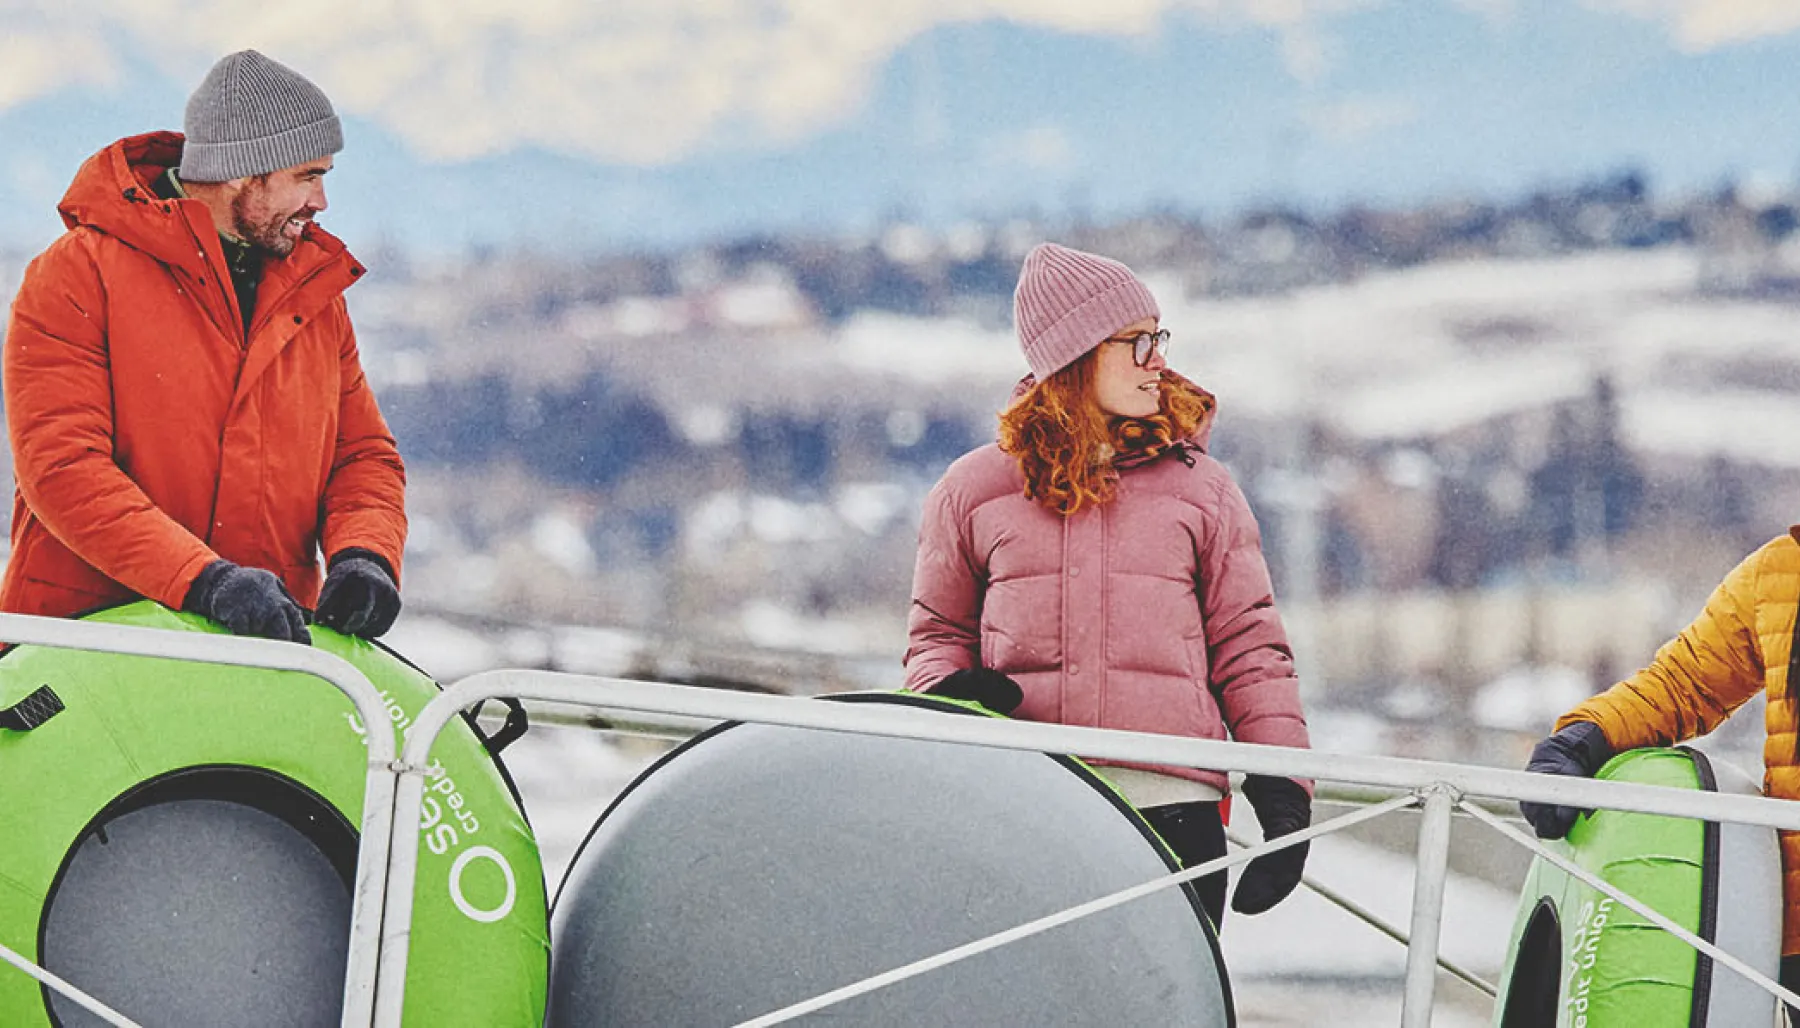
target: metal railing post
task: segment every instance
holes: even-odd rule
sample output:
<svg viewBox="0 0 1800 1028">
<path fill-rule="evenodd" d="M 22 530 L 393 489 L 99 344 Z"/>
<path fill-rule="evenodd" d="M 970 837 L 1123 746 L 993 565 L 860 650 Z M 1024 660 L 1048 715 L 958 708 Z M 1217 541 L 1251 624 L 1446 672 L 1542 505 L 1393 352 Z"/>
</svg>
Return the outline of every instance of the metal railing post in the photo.
<svg viewBox="0 0 1800 1028">
<path fill-rule="evenodd" d="M 414 767 L 402 760 L 394 807 L 394 828 L 387 856 L 387 880 L 390 891 L 383 918 L 376 991 L 371 1023 L 378 1028 L 400 1028 L 403 1019 L 405 983 L 410 952 L 410 941 L 419 852 L 419 823 L 425 787 L 425 773 L 422 766 Z M 423 740 L 422 748 L 426 753 L 446 722 L 442 717 L 428 724 L 424 710 L 415 720 L 405 753 L 413 753 L 412 743 Z"/>
<path fill-rule="evenodd" d="M 1446 884 L 1452 812 L 1456 798 L 1450 788 L 1440 783 L 1422 790 L 1424 800 L 1414 879 L 1411 940 L 1408 947 L 1406 979 L 1402 1013 L 1402 1028 L 1429 1028 L 1435 991 L 1435 975 Z"/>
</svg>

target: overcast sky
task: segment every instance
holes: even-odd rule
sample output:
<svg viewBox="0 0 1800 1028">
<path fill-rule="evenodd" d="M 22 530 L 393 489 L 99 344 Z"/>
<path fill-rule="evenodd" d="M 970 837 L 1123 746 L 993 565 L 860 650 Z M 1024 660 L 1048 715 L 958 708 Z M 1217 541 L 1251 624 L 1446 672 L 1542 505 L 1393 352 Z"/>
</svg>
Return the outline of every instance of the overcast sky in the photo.
<svg viewBox="0 0 1800 1028">
<path fill-rule="evenodd" d="M 317 0 L 304 4 L 248 4 L 230 0 L 0 0 L 0 126 L 10 143 L 0 162 L 0 241 L 30 242 L 56 228 L 51 208 L 80 158 L 122 134 L 177 126 L 185 94 L 222 52 L 251 45 L 315 79 L 352 127 L 339 178 L 342 206 L 326 222 L 422 246 L 488 242 L 591 247 L 793 227 L 840 229 L 903 213 L 939 221 L 1025 209 L 1127 211 L 1157 204 L 1217 208 L 1290 195 L 1305 202 L 1402 201 L 1461 190 L 1480 193 L 1637 163 L 1660 184 L 1691 186 L 1725 174 L 1787 182 L 1800 162 L 1800 5 L 1783 0 L 758 0 Z"/>
</svg>

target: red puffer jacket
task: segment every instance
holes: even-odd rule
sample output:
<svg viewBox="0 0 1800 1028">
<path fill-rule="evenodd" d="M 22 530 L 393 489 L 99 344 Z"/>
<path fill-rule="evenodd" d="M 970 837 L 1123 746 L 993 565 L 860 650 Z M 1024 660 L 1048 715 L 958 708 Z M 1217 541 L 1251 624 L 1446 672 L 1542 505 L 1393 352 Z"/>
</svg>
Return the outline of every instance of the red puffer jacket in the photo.
<svg viewBox="0 0 1800 1028">
<path fill-rule="evenodd" d="M 182 136 L 160 132 L 116 142 L 84 163 L 59 207 L 69 230 L 30 265 L 12 307 L 4 354 L 4 392 L 16 481 L 10 559 L 0 591 L 0 609 L 61 616 L 141 596 L 178 608 L 200 569 L 218 557 L 275 571 L 302 605 L 317 601 L 320 555 L 356 546 L 379 553 L 398 573 L 406 530 L 403 464 L 361 369 L 343 293 L 364 271 L 338 240 L 312 225 L 289 258 L 267 262 L 248 339 L 211 215 L 198 200 L 158 200 L 149 185 L 181 157 Z"/>
</svg>

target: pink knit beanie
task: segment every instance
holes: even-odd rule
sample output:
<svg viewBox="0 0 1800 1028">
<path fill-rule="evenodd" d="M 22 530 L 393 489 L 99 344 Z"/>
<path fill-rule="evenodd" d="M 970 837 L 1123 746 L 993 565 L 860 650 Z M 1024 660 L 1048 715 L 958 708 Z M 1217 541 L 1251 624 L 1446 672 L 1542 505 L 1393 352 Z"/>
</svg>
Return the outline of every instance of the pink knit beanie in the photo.
<svg viewBox="0 0 1800 1028">
<path fill-rule="evenodd" d="M 1123 327 L 1145 318 L 1161 318 L 1157 302 L 1141 281 L 1122 262 L 1051 243 L 1042 243 L 1025 257 L 1014 298 L 1015 325 L 1023 353 L 1034 376 L 1040 381 L 1073 362 Z"/>
</svg>

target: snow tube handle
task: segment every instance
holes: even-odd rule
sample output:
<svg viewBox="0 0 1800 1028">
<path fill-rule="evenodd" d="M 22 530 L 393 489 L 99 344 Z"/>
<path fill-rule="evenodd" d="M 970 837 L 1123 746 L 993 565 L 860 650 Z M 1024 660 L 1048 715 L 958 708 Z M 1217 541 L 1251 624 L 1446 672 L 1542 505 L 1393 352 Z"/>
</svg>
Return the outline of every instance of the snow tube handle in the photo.
<svg viewBox="0 0 1800 1028">
<path fill-rule="evenodd" d="M 0 728 L 23 732 L 30 731 L 40 726 L 65 709 L 61 700 L 46 683 L 13 706 L 0 710 Z"/>
<path fill-rule="evenodd" d="M 508 712 L 501 727 L 491 735 L 486 734 L 479 725 L 477 719 L 487 700 L 483 700 L 465 713 L 470 725 L 491 757 L 498 757 L 505 748 L 525 734 L 529 727 L 529 720 L 523 704 L 517 697 L 496 697 L 506 707 Z"/>
</svg>

